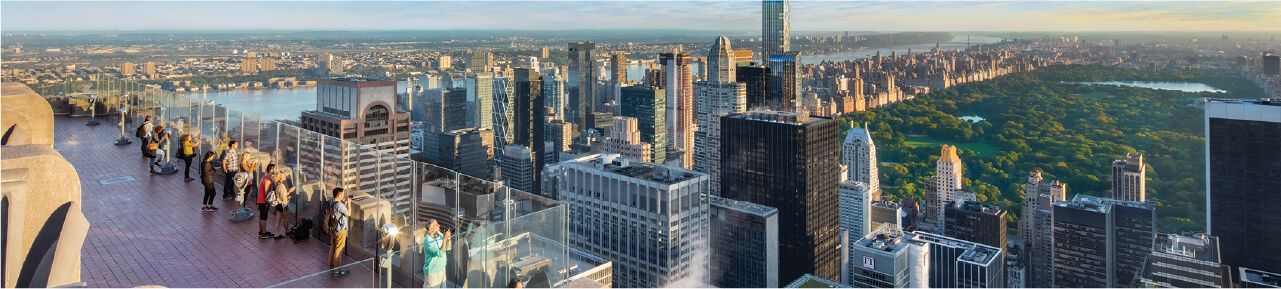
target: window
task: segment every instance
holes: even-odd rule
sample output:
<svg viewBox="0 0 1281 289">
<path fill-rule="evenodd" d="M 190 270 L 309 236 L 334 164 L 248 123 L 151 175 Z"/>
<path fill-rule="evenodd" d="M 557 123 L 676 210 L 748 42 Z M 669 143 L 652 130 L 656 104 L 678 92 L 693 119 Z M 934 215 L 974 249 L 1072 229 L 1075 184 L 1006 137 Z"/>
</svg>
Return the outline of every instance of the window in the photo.
<svg viewBox="0 0 1281 289">
<path fill-rule="evenodd" d="M 389 113 L 387 107 L 380 105 L 376 105 L 369 108 L 364 115 L 365 119 L 365 128 L 373 127 L 384 126 L 388 124 Z"/>
</svg>

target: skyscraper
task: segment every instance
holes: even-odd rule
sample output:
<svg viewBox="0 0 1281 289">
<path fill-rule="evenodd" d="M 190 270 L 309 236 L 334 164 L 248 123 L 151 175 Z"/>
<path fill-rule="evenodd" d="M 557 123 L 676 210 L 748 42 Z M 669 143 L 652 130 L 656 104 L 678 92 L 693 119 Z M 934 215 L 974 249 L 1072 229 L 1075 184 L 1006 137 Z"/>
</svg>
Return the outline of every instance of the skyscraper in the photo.
<svg viewBox="0 0 1281 289">
<path fill-rule="evenodd" d="M 698 89 L 697 112 L 697 130 L 694 137 L 695 141 L 693 168 L 697 171 L 708 173 L 711 177 L 711 196 L 720 196 L 720 179 L 721 115 L 746 112 L 746 85 L 736 82 L 735 67 L 733 61 L 729 40 L 724 36 L 720 36 L 711 48 L 707 59 L 709 74 L 708 80 L 695 83 Z"/>
<path fill-rule="evenodd" d="M 587 41 L 579 43 L 568 43 L 568 49 L 569 65 L 566 80 L 567 101 L 568 109 L 566 119 L 575 123 L 575 130 L 580 131 L 594 126 L 595 98 L 595 67 L 594 62 L 595 58 L 593 53 L 595 46 L 594 42 Z"/>
<path fill-rule="evenodd" d="M 1281 55 L 1277 55 L 1271 52 L 1267 52 L 1262 55 L 1263 74 L 1270 76 L 1281 76 Z"/>
<path fill-rule="evenodd" d="M 613 118 L 613 124 L 611 130 L 611 135 L 605 140 L 602 152 L 608 154 L 619 154 L 621 157 L 636 161 L 645 162 L 650 161 L 652 156 L 650 144 L 642 141 L 636 118 L 619 116 Z"/>
<path fill-rule="evenodd" d="M 941 154 L 936 163 L 936 174 L 927 180 L 933 184 L 926 186 L 925 199 L 925 221 L 934 224 L 936 228 L 945 225 L 944 206 L 950 202 L 955 201 L 974 200 L 972 194 L 961 191 L 962 187 L 962 163 L 956 153 L 957 147 L 948 145 L 942 145 Z"/>
<path fill-rule="evenodd" d="M 692 70 L 688 53 L 661 53 L 659 59 L 662 64 L 662 76 L 660 85 L 667 93 L 667 103 L 668 150 L 681 152 L 680 156 L 681 165 L 685 168 L 692 168 L 693 162 L 694 134 L 694 112 L 693 81 Z"/>
<path fill-rule="evenodd" d="M 839 186 L 839 221 L 841 230 L 848 232 L 849 238 L 854 239 L 864 236 L 874 229 L 871 224 L 871 193 L 866 184 L 862 182 L 846 179 L 842 175 L 842 180 Z"/>
<path fill-rule="evenodd" d="M 622 84 L 628 82 L 627 75 L 628 58 L 622 53 L 616 53 L 611 56 L 610 66 L 611 78 L 610 84 Z"/>
<path fill-rule="evenodd" d="M 1281 266 L 1281 254 L 1260 254 L 1259 248 L 1281 248 L 1281 239 L 1269 236 L 1281 236 L 1281 194 L 1276 193 L 1281 186 L 1281 151 L 1277 149 L 1277 144 L 1281 143 L 1281 101 L 1275 99 L 1258 101 L 1238 100 L 1209 100 L 1205 102 L 1206 168 L 1207 234 L 1219 237 L 1223 263 L 1235 267 L 1255 268 L 1267 271 L 1277 271 Z"/>
<path fill-rule="evenodd" d="M 801 61 L 801 56 L 799 52 L 786 52 L 782 54 L 769 55 L 767 64 L 772 74 L 770 87 L 773 97 L 766 96 L 767 103 L 771 108 L 776 110 L 797 111 L 800 106 L 800 101 L 802 94 L 802 79 L 803 65 Z"/>
<path fill-rule="evenodd" d="M 864 128 L 851 128 L 848 132 L 844 141 L 843 145 L 841 160 L 841 164 L 847 167 L 848 179 L 864 183 L 867 187 L 871 195 L 873 201 L 880 200 L 880 193 L 878 163 L 876 148 L 866 124 L 864 124 Z"/>
<path fill-rule="evenodd" d="M 779 284 L 778 274 L 779 260 L 778 210 L 772 207 L 715 197 L 710 197 L 711 215 L 710 219 L 711 243 L 710 272 L 710 285 L 722 288 L 777 288 Z"/>
<path fill-rule="evenodd" d="M 559 74 L 556 69 L 550 69 L 544 73 L 543 80 L 544 87 L 543 89 L 545 106 L 552 108 L 552 113 L 562 120 L 569 121 L 572 123 L 572 118 L 568 118 L 566 111 L 565 78 Z"/>
<path fill-rule="evenodd" d="M 1126 158 L 1121 160 L 1115 160 L 1112 164 L 1112 198 L 1117 200 L 1141 202 L 1146 201 L 1146 184 L 1145 186 L 1146 169 L 1141 154 L 1127 154 Z"/>
<path fill-rule="evenodd" d="M 1005 248 L 1007 239 L 1007 228 L 1006 211 L 992 205 L 987 205 L 974 201 L 959 202 L 955 201 L 945 205 L 946 222 L 944 227 L 947 236 L 954 238 L 977 243 L 997 248 Z M 1004 255 L 999 259 L 1004 261 Z"/>
<path fill-rule="evenodd" d="M 1018 227 L 1019 233 L 1024 242 L 1022 253 L 1027 259 L 1027 288 L 1047 288 L 1054 287 L 1053 278 L 1053 252 L 1052 203 L 1065 200 L 1067 186 L 1056 181 L 1050 182 L 1044 182 L 1039 170 L 1035 169 L 1031 171 L 1025 186 L 1025 198 Z"/>
<path fill-rule="evenodd" d="M 465 68 L 472 70 L 470 71 L 476 73 L 487 72 L 491 72 L 495 64 L 493 54 L 492 52 L 484 51 L 472 51 L 468 50 L 467 55 L 467 67 Z"/>
<path fill-rule="evenodd" d="M 499 168 L 500 170 L 500 178 L 506 186 L 518 190 L 531 193 L 540 192 L 533 189 L 535 188 L 535 180 L 539 179 L 535 173 L 534 153 L 528 147 L 513 143 L 507 145 L 502 151 Z"/>
<path fill-rule="evenodd" d="M 782 54 L 790 51 L 790 4 L 788 0 L 777 1 L 767 0 L 762 2 L 762 44 L 763 46 L 762 55 L 767 56 Z"/>
<path fill-rule="evenodd" d="M 635 118 L 640 132 L 642 141 L 651 145 L 651 162 L 658 163 L 666 159 L 666 131 L 667 127 L 666 120 L 666 99 L 665 90 L 651 87 L 622 87 L 621 116 Z"/>
<path fill-rule="evenodd" d="M 687 278 L 696 278 L 694 270 L 703 270 L 709 256 L 701 253 L 708 249 L 709 202 L 701 196 L 706 193 L 707 178 L 704 174 L 673 167 L 650 163 L 629 161 L 612 154 L 597 154 L 559 163 L 561 173 L 559 199 L 568 207 L 569 221 L 566 236 L 571 247 L 595 254 L 614 263 L 614 286 L 659 288 Z"/>
<path fill-rule="evenodd" d="M 493 130 L 486 128 L 468 128 L 444 132 L 432 133 L 427 131 L 427 134 L 439 134 L 436 138 L 438 142 L 434 147 L 438 150 L 436 159 L 429 162 L 466 175 L 487 180 L 492 179 L 493 165 L 494 161 Z"/>
<path fill-rule="evenodd" d="M 826 279 L 838 279 L 841 266 L 838 248 L 839 236 L 839 205 L 831 200 L 838 199 L 840 172 L 838 164 L 838 124 L 831 119 L 778 111 L 756 111 L 748 113 L 722 116 L 721 185 L 721 196 L 730 199 L 749 202 L 777 208 L 780 213 L 780 263 L 780 280 L 793 280 L 808 272 Z"/>
<path fill-rule="evenodd" d="M 532 152 L 532 160 L 533 170 L 529 177 L 533 178 L 532 186 L 521 190 L 528 192 L 536 192 L 535 188 L 541 188 L 540 178 L 546 150 L 545 146 L 544 125 L 546 118 L 542 97 L 542 77 L 537 71 L 527 68 L 517 68 L 514 73 L 513 86 L 513 93 L 510 107 L 512 118 L 510 122 L 513 135 L 512 143 L 528 147 Z"/>
<path fill-rule="evenodd" d="M 745 99 L 746 97 L 746 106 L 748 110 L 760 109 L 770 107 L 769 100 L 772 93 L 772 74 L 769 67 L 761 65 L 750 65 L 737 67 L 736 73 L 738 81 L 746 86 Z"/>
<path fill-rule="evenodd" d="M 436 146 L 440 143 L 441 133 L 467 128 L 466 121 L 466 98 L 468 91 L 456 90 L 432 89 L 423 92 L 423 113 L 424 119 L 422 147 L 425 160 L 443 166 L 447 164 L 435 162 L 441 157 L 436 154 L 442 150 Z"/>
<path fill-rule="evenodd" d="M 494 96 L 493 87 L 493 74 L 483 72 L 478 73 L 468 74 L 466 81 L 466 98 L 467 104 L 466 111 L 467 127 L 493 128 L 493 100 Z"/>
<path fill-rule="evenodd" d="M 1147 203 L 1121 201 L 1078 194 L 1071 202 L 1054 202 L 1053 207 L 1053 222 L 1054 286 L 1061 288 L 1081 288 L 1085 287 L 1108 288 L 1130 287 L 1130 283 L 1154 248 L 1156 234 L 1155 227 L 1155 206 Z"/>
</svg>

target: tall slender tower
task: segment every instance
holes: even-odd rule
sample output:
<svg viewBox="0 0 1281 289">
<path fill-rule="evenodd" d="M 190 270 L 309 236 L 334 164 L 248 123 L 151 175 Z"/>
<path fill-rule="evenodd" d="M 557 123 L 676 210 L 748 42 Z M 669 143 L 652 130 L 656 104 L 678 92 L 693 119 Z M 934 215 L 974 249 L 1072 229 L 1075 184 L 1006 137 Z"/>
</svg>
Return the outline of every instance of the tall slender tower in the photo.
<svg viewBox="0 0 1281 289">
<path fill-rule="evenodd" d="M 1145 188 L 1146 190 L 1145 181 L 1146 171 L 1142 155 L 1140 154 L 1127 154 L 1126 158 L 1121 160 L 1115 160 L 1112 164 L 1112 185 L 1113 199 L 1125 201 L 1144 202 L 1146 199 Z"/>
<path fill-rule="evenodd" d="M 672 52 L 659 54 L 662 65 L 662 75 L 660 87 L 666 90 L 667 96 L 668 147 L 670 151 L 679 151 L 681 166 L 685 168 L 692 168 L 694 140 L 693 133 L 695 129 L 693 119 L 694 110 L 692 70 L 689 53 Z"/>
<path fill-rule="evenodd" d="M 595 46 L 594 42 L 568 43 L 569 64 L 566 81 L 568 106 L 565 119 L 570 120 L 576 125 L 575 130 L 580 131 L 584 129 L 594 127 L 594 109 L 596 91 L 595 80 L 594 50 Z"/>
<path fill-rule="evenodd" d="M 467 107 L 467 127 L 491 128 L 493 125 L 493 73 L 482 73 L 468 74 L 465 83 L 466 87 Z"/>
<path fill-rule="evenodd" d="M 1066 185 L 1057 181 L 1049 182 L 1044 182 L 1039 170 L 1035 169 L 1031 171 L 1025 186 L 1025 198 L 1021 215 L 1018 226 L 1019 234 L 1024 241 L 1023 250 L 1027 263 L 1026 288 L 1048 288 L 1053 287 L 1053 256 L 1052 203 L 1065 200 L 1066 192 Z"/>
<path fill-rule="evenodd" d="M 940 156 L 937 162 L 936 174 L 929 180 L 934 183 L 926 188 L 926 204 L 925 213 L 926 221 L 935 224 L 937 228 L 945 225 L 944 206 L 950 202 L 961 200 L 969 200 L 961 190 L 962 186 L 961 176 L 962 170 L 961 161 L 957 155 L 955 146 L 943 145 Z"/>
<path fill-rule="evenodd" d="M 541 188 L 540 176 L 545 158 L 545 128 L 544 124 L 546 117 L 542 97 L 542 76 L 535 70 L 528 68 L 519 68 L 514 70 L 512 104 L 509 108 L 512 113 L 512 119 L 513 143 L 530 148 L 532 152 L 532 186 L 518 189 L 528 192 L 537 192 L 536 188 Z"/>
<path fill-rule="evenodd" d="M 879 178 L 877 154 L 875 145 L 872 140 L 870 133 L 865 123 L 864 128 L 851 128 L 847 134 L 843 146 L 841 163 L 848 167 L 848 180 L 857 181 L 865 183 L 872 197 L 872 201 L 879 201 L 881 196 L 879 185 Z"/>
<path fill-rule="evenodd" d="M 767 57 L 771 55 L 780 54 L 790 51 L 790 20 L 789 1 L 786 0 L 778 1 L 767 0 L 762 2 L 762 39 L 763 49 L 762 56 Z"/>
<path fill-rule="evenodd" d="M 720 178 L 721 116 L 737 113 L 746 112 L 746 84 L 736 82 L 735 63 L 729 40 L 724 36 L 720 36 L 713 45 L 709 52 L 707 59 L 708 67 L 708 80 L 698 82 L 697 118 L 698 128 L 695 133 L 694 170 L 707 173 L 711 178 L 711 195 L 719 197 L 720 189 Z"/>
</svg>

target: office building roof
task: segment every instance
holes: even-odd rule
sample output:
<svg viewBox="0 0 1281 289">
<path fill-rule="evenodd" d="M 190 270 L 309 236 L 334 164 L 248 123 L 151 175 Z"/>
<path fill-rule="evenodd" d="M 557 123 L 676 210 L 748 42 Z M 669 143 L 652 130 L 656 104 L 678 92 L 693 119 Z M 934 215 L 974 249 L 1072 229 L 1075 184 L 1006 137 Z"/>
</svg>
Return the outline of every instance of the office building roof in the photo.
<svg viewBox="0 0 1281 289">
<path fill-rule="evenodd" d="M 1163 234 L 1157 236 L 1155 250 L 1157 252 L 1173 254 L 1204 261 L 1219 263 L 1218 237 L 1209 236 L 1202 234 L 1188 236 L 1173 234 Z"/>
<path fill-rule="evenodd" d="M 761 217 L 768 217 L 772 215 L 776 215 L 779 211 L 775 208 L 743 201 L 739 201 L 725 198 L 715 197 L 710 197 L 710 201 L 711 205 L 727 208 Z"/>
<path fill-rule="evenodd" d="M 622 157 L 618 154 L 594 154 L 569 161 L 582 167 L 593 168 L 601 171 L 643 180 L 659 182 L 665 184 L 673 184 L 697 178 L 706 174 L 653 163 L 632 161 Z"/>
<path fill-rule="evenodd" d="M 805 274 L 782 288 L 850 288 L 852 287 L 833 281 L 822 278 L 809 274 Z"/>
</svg>

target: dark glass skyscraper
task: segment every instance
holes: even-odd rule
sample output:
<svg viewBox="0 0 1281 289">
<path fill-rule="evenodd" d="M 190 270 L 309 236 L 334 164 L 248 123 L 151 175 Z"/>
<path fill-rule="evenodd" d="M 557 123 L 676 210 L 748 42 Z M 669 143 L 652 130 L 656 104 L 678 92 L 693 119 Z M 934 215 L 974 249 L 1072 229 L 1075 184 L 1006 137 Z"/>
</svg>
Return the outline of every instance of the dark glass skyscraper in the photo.
<svg viewBox="0 0 1281 289">
<path fill-rule="evenodd" d="M 651 144 L 651 156 L 655 163 L 666 159 L 666 94 L 665 90 L 648 87 L 633 86 L 621 88 L 621 116 L 636 118 L 642 141 Z"/>
<path fill-rule="evenodd" d="M 998 248 L 1005 248 L 1007 233 L 1006 211 L 995 206 L 987 205 L 972 201 L 966 201 L 961 203 L 952 202 L 945 207 L 945 232 L 948 237 L 974 242 Z"/>
<path fill-rule="evenodd" d="M 765 107 L 767 104 L 767 99 L 770 94 L 771 80 L 771 75 L 770 68 L 762 65 L 751 65 L 737 67 L 736 74 L 737 81 L 746 85 L 746 106 L 748 110 Z"/>
<path fill-rule="evenodd" d="M 533 155 L 533 170 L 532 175 L 534 179 L 532 188 L 520 188 L 528 192 L 536 192 L 535 188 L 542 188 L 539 178 L 545 158 L 544 122 L 546 118 L 546 110 L 543 105 L 542 94 L 542 77 L 536 70 L 528 68 L 518 68 L 514 70 L 513 89 L 511 113 L 512 117 L 513 143 L 531 148 Z"/>
<path fill-rule="evenodd" d="M 778 210 L 774 208 L 716 197 L 711 197 L 710 238 L 711 242 L 710 271 L 710 284 L 722 288 L 775 288 L 779 287 L 778 270 L 779 263 L 778 224 Z"/>
<path fill-rule="evenodd" d="M 786 112 L 768 111 L 755 111 L 743 114 L 733 114 L 722 117 L 722 142 L 721 159 L 722 171 L 721 196 L 728 199 L 743 201 L 774 207 L 779 210 L 780 280 L 793 280 L 808 272 L 825 279 L 839 280 L 841 254 L 838 249 L 839 238 L 838 185 L 840 179 L 838 123 L 830 119 Z"/>
<path fill-rule="evenodd" d="M 1281 141 L 1281 101 L 1208 100 L 1205 104 L 1206 126 L 1207 234 L 1219 237 L 1223 264 L 1235 267 L 1257 268 L 1266 271 L 1279 271 L 1281 267 L 1281 254 L 1260 252 L 1266 248 L 1281 248 L 1281 219 L 1281 164 L 1281 150 L 1277 149 Z"/>
<path fill-rule="evenodd" d="M 575 129 L 579 130 L 594 127 L 594 115 L 596 90 L 595 79 L 594 42 L 587 41 L 579 43 L 568 43 L 569 65 L 567 73 L 566 83 L 567 101 L 568 105 L 565 119 L 572 121 L 576 125 Z"/>
</svg>

